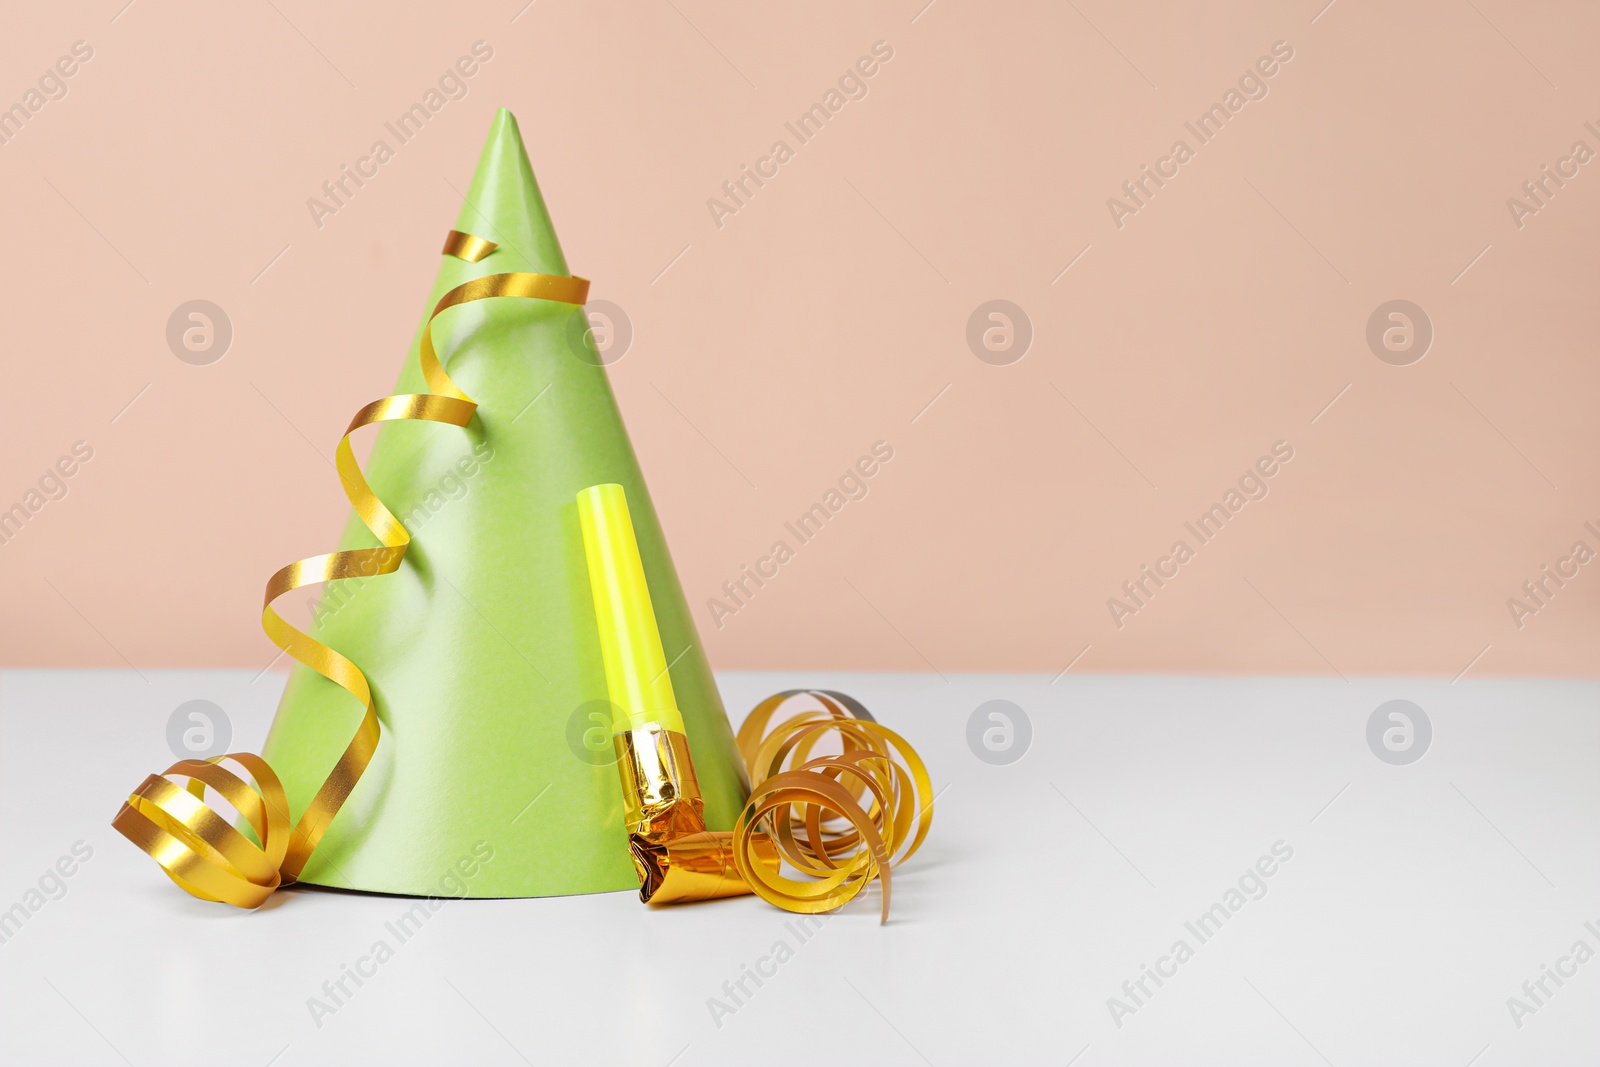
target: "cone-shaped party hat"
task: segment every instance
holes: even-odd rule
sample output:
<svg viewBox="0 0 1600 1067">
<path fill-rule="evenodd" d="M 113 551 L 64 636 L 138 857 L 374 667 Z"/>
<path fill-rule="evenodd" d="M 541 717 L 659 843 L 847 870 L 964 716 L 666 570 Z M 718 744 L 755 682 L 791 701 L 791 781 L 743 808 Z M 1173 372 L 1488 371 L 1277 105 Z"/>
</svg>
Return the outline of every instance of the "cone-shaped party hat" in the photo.
<svg viewBox="0 0 1600 1067">
<path fill-rule="evenodd" d="M 302 882 L 360 890 L 422 895 L 533 896 L 638 888 L 627 845 L 606 685 L 575 498 L 579 490 L 607 482 L 624 486 L 670 673 L 699 775 L 708 827 L 731 830 L 746 793 L 742 764 L 632 448 L 580 307 L 538 299 L 483 299 L 444 311 L 432 325 L 434 344 L 455 383 L 479 404 L 466 428 L 419 421 L 384 422 L 363 473 L 377 496 L 410 532 L 412 541 L 397 572 L 329 582 L 309 633 L 355 663 L 370 681 L 382 730 L 376 754 L 299 877 Z M 422 330 L 440 297 L 471 279 L 511 272 L 569 274 L 512 115 L 502 108 L 496 117 L 455 229 L 498 245 L 478 263 L 446 254 L 395 392 L 428 393 L 419 358 Z M 284 782 L 291 810 L 303 812 L 342 752 L 362 711 L 349 692 L 306 667 L 295 666 L 262 755 Z M 363 548 L 379 544 L 360 518 L 352 514 L 339 548 Z"/>
</svg>

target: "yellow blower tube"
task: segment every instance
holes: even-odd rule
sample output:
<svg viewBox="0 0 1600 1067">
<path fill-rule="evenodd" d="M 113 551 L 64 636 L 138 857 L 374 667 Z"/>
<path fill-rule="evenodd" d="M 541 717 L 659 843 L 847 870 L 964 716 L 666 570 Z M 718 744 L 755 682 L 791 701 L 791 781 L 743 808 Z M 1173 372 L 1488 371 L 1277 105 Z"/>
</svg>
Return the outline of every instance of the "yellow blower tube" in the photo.
<svg viewBox="0 0 1600 1067">
<path fill-rule="evenodd" d="M 656 723 L 662 730 L 683 733 L 683 721 L 676 702 L 623 487 L 617 484 L 601 484 L 584 489 L 576 496 L 610 701 L 627 717 L 616 729 L 637 729 Z"/>
</svg>

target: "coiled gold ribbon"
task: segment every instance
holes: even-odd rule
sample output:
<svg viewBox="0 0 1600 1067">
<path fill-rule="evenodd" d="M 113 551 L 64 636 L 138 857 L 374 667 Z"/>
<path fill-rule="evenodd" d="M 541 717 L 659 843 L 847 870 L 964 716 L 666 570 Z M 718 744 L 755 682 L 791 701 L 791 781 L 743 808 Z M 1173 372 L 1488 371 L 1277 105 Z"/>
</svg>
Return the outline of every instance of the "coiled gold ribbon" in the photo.
<svg viewBox="0 0 1600 1067">
<path fill-rule="evenodd" d="M 148 779 L 127 798 L 112 825 L 156 861 L 174 882 L 193 896 L 255 909 L 280 886 L 293 883 L 370 762 L 379 740 L 379 723 L 368 681 L 356 663 L 286 622 L 271 606 L 282 594 L 313 584 L 351 577 L 389 574 L 399 568 L 411 539 L 406 529 L 374 494 L 354 458 L 349 436 L 362 427 L 386 421 L 415 420 L 467 427 L 478 405 L 453 382 L 437 358 L 431 334 L 432 321 L 448 308 L 492 297 L 521 297 L 583 305 L 590 283 L 580 278 L 520 272 L 488 275 L 450 289 L 437 303 L 422 334 L 419 360 L 430 394 L 399 394 L 368 403 L 355 414 L 337 448 L 335 464 L 348 499 L 382 547 L 338 551 L 297 561 L 275 572 L 266 585 L 262 621 L 266 634 L 290 656 L 352 693 L 365 712 L 352 740 L 290 833 L 287 797 L 278 777 L 258 755 L 233 753 L 204 760 L 182 760 Z M 451 230 L 442 252 L 473 263 L 494 252 L 494 242 Z M 204 803 L 207 785 L 218 792 L 251 825 L 259 846 Z M 256 782 L 255 789 L 219 763 L 227 759 L 241 765 Z M 185 788 L 173 783 L 173 777 L 188 779 Z"/>
<path fill-rule="evenodd" d="M 752 792 L 734 827 L 734 861 L 740 873 L 756 894 L 783 910 L 804 913 L 829 912 L 856 897 L 875 877 L 882 882 L 880 922 L 888 920 L 892 869 L 916 852 L 928 834 L 933 812 L 932 783 L 922 759 L 902 737 L 876 722 L 864 706 L 845 694 L 829 690 L 790 690 L 773 695 L 753 709 L 739 730 L 736 741 L 750 772 Z M 756 860 L 757 834 L 770 834 L 783 860 L 814 881 L 789 878 Z M 797 696 L 808 696 L 822 705 L 822 710 L 801 711 L 768 730 L 771 717 L 784 703 Z M 838 736 L 839 754 L 810 757 L 815 745 L 830 734 Z"/>
</svg>

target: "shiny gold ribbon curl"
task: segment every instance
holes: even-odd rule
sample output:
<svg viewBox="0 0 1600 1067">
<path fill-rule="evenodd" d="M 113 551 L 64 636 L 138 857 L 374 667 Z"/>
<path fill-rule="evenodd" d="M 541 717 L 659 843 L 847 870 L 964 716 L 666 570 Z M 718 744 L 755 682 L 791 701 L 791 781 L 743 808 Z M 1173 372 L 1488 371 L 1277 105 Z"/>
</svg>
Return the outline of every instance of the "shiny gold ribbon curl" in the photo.
<svg viewBox="0 0 1600 1067">
<path fill-rule="evenodd" d="M 892 869 L 916 852 L 927 836 L 933 815 L 933 786 L 923 761 L 905 739 L 875 721 L 865 707 L 849 696 L 832 690 L 789 690 L 770 697 L 754 708 L 741 727 L 736 740 L 751 775 L 752 792 L 734 827 L 734 861 L 740 873 L 758 896 L 790 912 L 817 913 L 834 910 L 851 900 L 877 878 L 881 883 L 881 921 L 888 920 Z M 790 878 L 757 861 L 754 849 L 759 835 L 770 834 L 783 860 L 810 880 Z M 768 723 L 783 704 L 799 695 L 812 698 L 823 707 L 794 714 L 769 730 Z M 840 753 L 811 757 L 815 746 L 830 735 L 836 736 Z"/>
<path fill-rule="evenodd" d="M 483 259 L 497 247 L 496 243 L 474 235 L 451 229 L 448 233 L 440 254 L 451 255 L 471 263 L 475 263 Z"/>
<path fill-rule="evenodd" d="M 271 606 L 283 594 L 312 584 L 353 577 L 387 574 L 398 570 L 412 538 L 372 490 L 355 459 L 349 437 L 359 428 L 382 422 L 412 420 L 467 427 L 478 406 L 446 373 L 435 352 L 431 331 L 433 321 L 448 308 L 493 297 L 520 297 L 583 305 L 590 283 L 581 278 L 517 272 L 483 276 L 450 289 L 437 303 L 423 331 L 419 361 L 430 393 L 393 395 L 365 405 L 355 414 L 336 450 L 336 468 L 349 501 L 382 547 L 344 550 L 303 559 L 282 568 L 267 581 L 261 622 L 267 635 L 290 656 L 350 692 L 363 707 L 363 716 L 353 738 L 291 832 L 286 794 L 276 774 L 258 755 L 233 753 L 204 760 L 182 760 L 144 781 L 117 813 L 112 826 L 154 859 L 175 883 L 195 897 L 255 909 L 280 886 L 294 883 L 326 830 L 369 764 L 381 734 L 368 679 L 354 662 L 286 622 Z M 497 245 L 472 235 L 451 230 L 442 252 L 475 263 L 492 253 Z M 253 842 L 203 802 L 207 785 L 216 791 L 250 824 L 259 843 Z M 231 759 L 254 778 L 255 788 L 219 763 Z M 173 783 L 173 777 L 188 779 L 185 788 Z"/>
</svg>

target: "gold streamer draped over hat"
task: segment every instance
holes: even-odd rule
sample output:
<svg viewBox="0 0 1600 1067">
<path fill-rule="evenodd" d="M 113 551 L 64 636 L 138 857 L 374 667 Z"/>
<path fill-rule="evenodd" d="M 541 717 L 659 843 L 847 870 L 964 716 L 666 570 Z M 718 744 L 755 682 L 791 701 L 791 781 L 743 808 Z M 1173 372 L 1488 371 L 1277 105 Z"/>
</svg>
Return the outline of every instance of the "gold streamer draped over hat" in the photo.
<svg viewBox="0 0 1600 1067">
<path fill-rule="evenodd" d="M 280 886 L 293 884 L 371 761 L 381 733 L 368 678 L 353 661 L 285 621 L 272 606 L 281 595 L 309 585 L 351 577 L 390 574 L 399 568 L 412 538 L 406 529 L 371 489 L 355 459 L 349 437 L 360 428 L 382 422 L 408 420 L 467 427 L 478 405 L 452 381 L 440 362 L 432 340 L 432 322 L 446 310 L 472 301 L 500 297 L 538 299 L 581 305 L 586 302 L 590 282 L 581 278 L 531 273 L 503 273 L 473 279 L 446 292 L 437 303 L 421 336 L 420 363 L 430 393 L 392 395 L 365 405 L 354 416 L 336 449 L 336 468 L 348 499 L 381 547 L 343 550 L 303 559 L 283 567 L 267 580 L 261 621 L 267 636 L 290 656 L 350 692 L 364 712 L 350 742 L 291 831 L 287 797 L 279 779 L 264 760 L 251 753 L 232 753 L 207 760 L 183 760 L 148 778 L 129 797 L 112 822 L 115 828 L 154 859 L 177 885 L 199 898 L 255 909 Z M 498 247 L 491 241 L 450 230 L 442 252 L 470 262 L 480 262 Z M 207 785 L 223 796 L 255 830 L 254 843 L 203 802 Z M 226 759 L 240 765 L 255 782 L 254 788 L 220 763 Z M 183 788 L 173 778 L 188 779 Z"/>
</svg>

